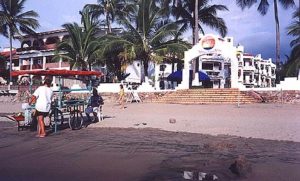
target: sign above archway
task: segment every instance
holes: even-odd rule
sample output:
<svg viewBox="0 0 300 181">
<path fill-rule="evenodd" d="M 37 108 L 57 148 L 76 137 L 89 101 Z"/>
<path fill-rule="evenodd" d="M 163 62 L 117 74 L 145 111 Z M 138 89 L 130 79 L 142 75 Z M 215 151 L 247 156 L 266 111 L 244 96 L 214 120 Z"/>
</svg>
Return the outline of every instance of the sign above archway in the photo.
<svg viewBox="0 0 300 181">
<path fill-rule="evenodd" d="M 205 36 L 202 40 L 201 44 L 202 48 L 206 50 L 210 50 L 214 48 L 216 44 L 216 41 L 214 37 L 209 35 L 210 36 Z"/>
</svg>

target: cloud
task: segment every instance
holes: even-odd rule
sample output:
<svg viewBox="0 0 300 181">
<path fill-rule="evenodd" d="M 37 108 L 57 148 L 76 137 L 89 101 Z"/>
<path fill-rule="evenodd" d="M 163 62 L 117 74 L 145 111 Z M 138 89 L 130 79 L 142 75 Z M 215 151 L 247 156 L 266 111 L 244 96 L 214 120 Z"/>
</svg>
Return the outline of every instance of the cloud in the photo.
<svg viewBox="0 0 300 181">
<path fill-rule="evenodd" d="M 211 3 L 216 4 L 223 4 L 228 7 L 229 11 L 219 12 L 218 15 L 224 19 L 227 25 L 228 29 L 228 36 L 234 37 L 235 44 L 239 43 L 243 45 L 246 51 L 253 54 L 261 53 L 264 58 L 275 58 L 275 48 L 276 44 L 275 33 L 275 25 L 273 5 L 270 1 L 270 6 L 268 12 L 264 17 L 260 15 L 257 10 L 257 4 L 250 8 L 247 8 L 242 11 L 235 3 L 235 1 L 227 2 L 227 0 L 225 5 L 223 0 L 216 0 Z M 281 43 L 281 59 L 284 59 L 284 55 L 287 54 L 288 55 L 290 51 L 290 47 L 288 45 L 292 38 L 286 34 L 286 28 L 292 20 L 292 14 L 293 10 L 284 10 L 279 4 L 279 19 L 280 23 Z M 206 27 L 206 33 L 215 32 Z"/>
</svg>

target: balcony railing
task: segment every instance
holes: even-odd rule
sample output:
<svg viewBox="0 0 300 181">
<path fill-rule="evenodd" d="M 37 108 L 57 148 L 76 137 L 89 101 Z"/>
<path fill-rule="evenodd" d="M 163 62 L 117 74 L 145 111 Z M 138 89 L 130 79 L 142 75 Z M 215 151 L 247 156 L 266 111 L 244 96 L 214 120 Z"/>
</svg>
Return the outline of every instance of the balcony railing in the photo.
<svg viewBox="0 0 300 181">
<path fill-rule="evenodd" d="M 61 65 L 61 67 L 70 67 L 70 64 L 67 62 L 62 62 Z"/>
<path fill-rule="evenodd" d="M 29 51 L 36 50 L 52 50 L 56 49 L 56 44 L 49 44 L 47 45 L 37 46 L 27 47 L 21 48 L 17 48 L 17 52 Z"/>
<path fill-rule="evenodd" d="M 50 69 L 55 68 L 59 68 L 59 62 L 55 62 L 53 63 L 46 63 L 45 68 L 48 69 L 46 68 Z"/>
<path fill-rule="evenodd" d="M 43 68 L 42 65 L 38 64 L 33 64 L 32 67 L 32 69 L 42 69 Z M 30 70 L 30 65 L 22 65 L 21 67 L 20 65 L 20 70 Z"/>
</svg>

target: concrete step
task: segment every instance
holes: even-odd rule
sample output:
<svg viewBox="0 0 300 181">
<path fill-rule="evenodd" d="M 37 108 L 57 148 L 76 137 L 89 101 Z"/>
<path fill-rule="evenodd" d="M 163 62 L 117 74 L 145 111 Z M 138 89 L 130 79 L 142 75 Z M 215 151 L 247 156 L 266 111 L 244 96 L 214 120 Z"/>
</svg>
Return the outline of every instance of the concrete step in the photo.
<svg viewBox="0 0 300 181">
<path fill-rule="evenodd" d="M 242 92 L 239 92 L 238 89 L 191 89 L 187 90 L 181 90 L 174 92 L 166 94 L 164 96 L 152 101 L 152 102 L 163 103 L 185 104 L 222 104 L 231 103 L 231 104 L 239 102 L 243 104 L 244 103 L 254 103 L 258 102 L 257 100 L 250 96 Z"/>
</svg>

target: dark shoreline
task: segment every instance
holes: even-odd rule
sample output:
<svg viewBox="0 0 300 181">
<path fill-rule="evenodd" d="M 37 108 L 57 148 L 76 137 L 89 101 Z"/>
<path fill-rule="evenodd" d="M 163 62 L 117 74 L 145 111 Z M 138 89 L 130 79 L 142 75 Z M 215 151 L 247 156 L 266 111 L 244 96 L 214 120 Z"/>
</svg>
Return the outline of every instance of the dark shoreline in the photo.
<svg viewBox="0 0 300 181">
<path fill-rule="evenodd" d="M 223 135 L 213 136 L 193 133 L 171 132 L 154 129 L 112 128 L 85 128 L 75 131 L 66 129 L 42 139 L 34 137 L 35 133 L 28 130 L 17 132 L 14 124 L 9 122 L 0 122 L 0 180 L 10 181 L 15 180 L 64 180 L 68 179 L 75 180 L 141 180 L 145 181 L 156 180 L 184 180 L 182 176 L 183 171 L 203 172 L 217 175 L 220 180 L 300 180 L 299 170 L 300 166 L 300 143 L 289 141 L 279 141 L 239 137 Z M 252 171 L 245 176 L 239 177 L 231 172 L 228 168 L 240 154 L 244 156 L 251 165 Z"/>
</svg>

